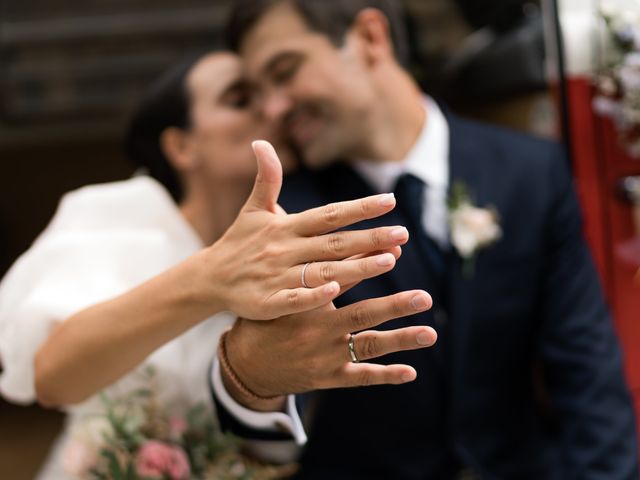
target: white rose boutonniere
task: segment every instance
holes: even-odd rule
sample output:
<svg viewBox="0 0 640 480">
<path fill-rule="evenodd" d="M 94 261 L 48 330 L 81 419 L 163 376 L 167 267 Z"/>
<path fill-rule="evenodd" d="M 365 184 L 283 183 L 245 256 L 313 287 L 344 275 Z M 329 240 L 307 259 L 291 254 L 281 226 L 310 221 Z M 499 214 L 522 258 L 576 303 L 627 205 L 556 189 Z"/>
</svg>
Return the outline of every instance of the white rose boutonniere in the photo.
<svg viewBox="0 0 640 480">
<path fill-rule="evenodd" d="M 453 185 L 449 203 L 449 213 L 448 217 L 452 244 L 464 261 L 464 272 L 466 277 L 473 274 L 476 254 L 479 250 L 492 244 L 499 240 L 502 235 L 502 230 L 499 224 L 499 216 L 494 207 L 481 208 L 474 206 L 464 184 L 458 182 Z"/>
</svg>

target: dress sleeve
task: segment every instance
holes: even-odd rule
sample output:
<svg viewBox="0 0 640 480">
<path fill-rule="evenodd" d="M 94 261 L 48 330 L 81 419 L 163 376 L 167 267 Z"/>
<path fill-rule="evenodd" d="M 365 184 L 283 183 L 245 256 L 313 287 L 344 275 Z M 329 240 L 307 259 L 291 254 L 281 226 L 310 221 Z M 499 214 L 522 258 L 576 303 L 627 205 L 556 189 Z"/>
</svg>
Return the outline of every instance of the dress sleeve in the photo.
<svg viewBox="0 0 640 480">
<path fill-rule="evenodd" d="M 166 240 L 155 235 L 138 232 L 72 232 L 45 233 L 14 265 L 0 285 L 0 358 L 3 368 L 0 378 L 0 393 L 9 400 L 18 403 L 27 404 L 36 401 L 34 381 L 34 356 L 57 323 L 90 306 L 117 296 L 161 271 L 174 261 L 167 257 Z"/>
<path fill-rule="evenodd" d="M 35 401 L 34 378 L 34 357 L 40 345 L 44 342 L 55 325 L 76 311 L 91 303 L 92 299 L 81 288 L 73 289 L 72 282 L 74 266 L 69 244 L 62 239 L 44 234 L 13 266 L 0 285 L 0 356 L 3 366 L 3 371 L 0 377 L 0 391 L 8 400 L 26 404 Z"/>
<path fill-rule="evenodd" d="M 35 354 L 57 323 L 90 306 L 117 296 L 178 263 L 201 247 L 199 240 L 188 227 L 166 192 L 150 179 L 138 178 L 121 182 L 84 187 L 64 196 L 51 222 L 30 248 L 15 263 L 0 284 L 0 360 L 3 370 L 0 376 L 0 393 L 11 401 L 27 404 L 35 401 L 34 374 L 33 366 Z"/>
</svg>

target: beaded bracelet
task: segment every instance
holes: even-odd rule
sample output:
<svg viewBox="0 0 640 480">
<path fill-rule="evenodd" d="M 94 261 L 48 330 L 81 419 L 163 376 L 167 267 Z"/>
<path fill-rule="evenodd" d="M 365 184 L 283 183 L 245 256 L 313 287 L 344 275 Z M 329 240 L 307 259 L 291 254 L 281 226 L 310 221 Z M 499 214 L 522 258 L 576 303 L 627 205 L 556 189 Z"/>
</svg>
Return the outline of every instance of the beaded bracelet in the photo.
<svg viewBox="0 0 640 480">
<path fill-rule="evenodd" d="M 218 351 L 219 355 L 218 356 L 222 369 L 237 389 L 244 395 L 253 400 L 266 401 L 271 401 L 282 397 L 281 395 L 269 396 L 262 396 L 257 394 L 248 388 L 240 379 L 231 366 L 228 357 L 226 347 L 226 337 L 230 330 L 227 330 L 221 334 L 219 342 Z"/>
</svg>

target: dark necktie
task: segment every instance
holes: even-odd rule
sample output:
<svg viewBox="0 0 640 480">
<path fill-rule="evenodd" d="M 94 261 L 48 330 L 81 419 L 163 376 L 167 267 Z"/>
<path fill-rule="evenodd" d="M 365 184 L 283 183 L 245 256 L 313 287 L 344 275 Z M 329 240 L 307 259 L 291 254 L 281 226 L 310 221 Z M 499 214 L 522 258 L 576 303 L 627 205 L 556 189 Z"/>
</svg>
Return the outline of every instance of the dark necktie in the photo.
<svg viewBox="0 0 640 480">
<path fill-rule="evenodd" d="M 426 265 L 434 281 L 438 287 L 441 286 L 445 276 L 446 270 L 445 258 L 439 246 L 428 236 L 423 227 L 422 222 L 424 203 L 424 191 L 426 187 L 423 181 L 411 174 L 402 174 L 398 179 L 394 192 L 397 200 L 397 207 L 405 217 L 408 223 L 407 227 L 410 233 L 410 242 L 415 242 Z"/>
<path fill-rule="evenodd" d="M 430 389 L 435 389 L 438 393 L 431 397 L 430 405 L 438 414 L 431 425 L 440 433 L 430 436 L 431 440 L 438 438 L 442 446 L 437 449 L 437 455 L 433 456 L 429 468 L 435 478 L 457 478 L 452 472 L 458 468 L 460 464 L 448 442 L 450 434 L 445 419 L 448 418 L 449 366 L 450 339 L 447 313 L 448 297 L 448 267 L 447 256 L 426 232 L 422 221 L 425 205 L 424 192 L 428 186 L 421 180 L 413 175 L 406 173 L 399 177 L 394 192 L 396 196 L 397 208 L 407 222 L 406 226 L 410 233 L 410 244 L 406 248 L 414 248 L 421 259 L 429 284 L 424 286 L 433 297 L 434 305 L 424 318 L 431 320 L 424 323 L 434 326 L 439 334 L 437 344 L 424 352 L 422 363 L 416 363 L 417 367 L 428 373 L 431 378 L 426 381 Z"/>
</svg>

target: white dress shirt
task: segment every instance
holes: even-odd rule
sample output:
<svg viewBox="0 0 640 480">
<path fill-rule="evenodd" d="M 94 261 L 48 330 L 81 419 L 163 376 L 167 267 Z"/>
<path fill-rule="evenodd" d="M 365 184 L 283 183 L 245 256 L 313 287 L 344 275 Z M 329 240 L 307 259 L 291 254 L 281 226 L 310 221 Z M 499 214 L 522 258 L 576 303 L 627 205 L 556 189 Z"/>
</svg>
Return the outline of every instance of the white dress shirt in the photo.
<svg viewBox="0 0 640 480">
<path fill-rule="evenodd" d="M 423 181 L 426 186 L 424 193 L 423 225 L 428 235 L 443 249 L 448 248 L 447 201 L 447 193 L 449 185 L 449 127 L 445 117 L 437 104 L 432 98 L 424 96 L 424 104 L 427 115 L 423 128 L 413 147 L 402 162 L 377 162 L 362 160 L 354 162 L 352 166 L 375 191 L 381 193 L 392 191 L 400 175 L 410 173 Z M 290 432 L 297 445 L 305 445 L 307 437 L 295 406 L 294 395 L 289 395 L 287 402 L 287 414 L 280 412 L 256 412 L 249 410 L 235 402 L 226 390 L 221 378 L 220 369 L 216 355 L 212 376 L 213 389 L 222 405 L 241 422 L 254 429 L 275 431 L 284 428 Z M 276 458 L 281 461 L 288 455 L 283 452 L 269 452 L 269 447 L 281 442 L 271 442 L 255 441 L 255 447 L 262 445 L 267 448 L 260 448 L 263 458 L 272 460 Z M 290 450 L 289 456 L 295 453 Z"/>
</svg>

